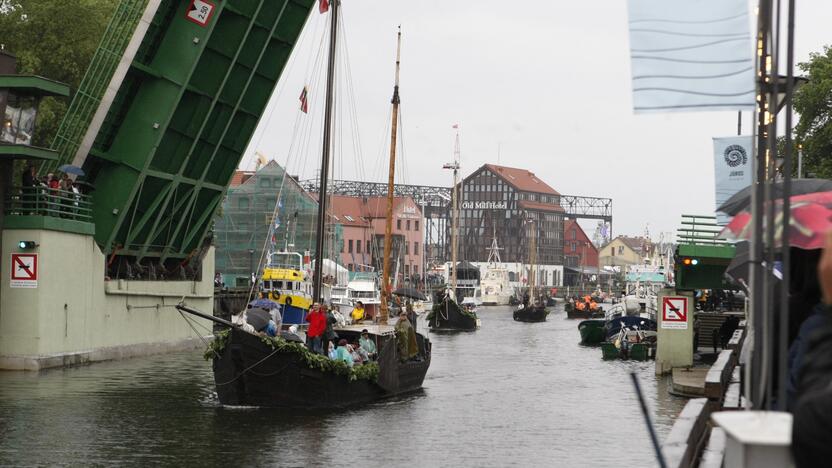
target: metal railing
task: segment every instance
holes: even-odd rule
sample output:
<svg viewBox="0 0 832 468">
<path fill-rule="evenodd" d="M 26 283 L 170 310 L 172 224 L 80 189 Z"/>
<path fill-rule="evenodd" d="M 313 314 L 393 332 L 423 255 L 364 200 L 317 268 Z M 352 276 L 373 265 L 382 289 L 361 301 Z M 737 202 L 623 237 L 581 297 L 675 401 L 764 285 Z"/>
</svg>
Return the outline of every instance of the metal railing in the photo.
<svg viewBox="0 0 832 468">
<path fill-rule="evenodd" d="M 92 222 L 92 200 L 90 195 L 63 190 L 37 186 L 39 187 L 11 187 L 5 200 L 5 215 L 10 216 L 48 216 L 86 222 Z"/>
<path fill-rule="evenodd" d="M 717 224 L 715 216 L 690 215 L 682 214 L 681 228 L 677 229 L 677 241 L 679 244 L 700 245 L 727 245 L 726 240 L 718 237 L 722 229 L 721 225 Z"/>
</svg>

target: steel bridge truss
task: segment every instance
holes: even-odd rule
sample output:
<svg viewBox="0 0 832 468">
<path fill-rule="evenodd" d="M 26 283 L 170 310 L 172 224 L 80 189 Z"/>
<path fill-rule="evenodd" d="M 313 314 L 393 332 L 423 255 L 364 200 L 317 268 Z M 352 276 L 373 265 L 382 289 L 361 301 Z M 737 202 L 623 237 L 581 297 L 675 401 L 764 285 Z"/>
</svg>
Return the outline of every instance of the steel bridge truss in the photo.
<svg viewBox="0 0 832 468">
<path fill-rule="evenodd" d="M 448 248 L 447 235 L 450 215 L 451 187 L 395 184 L 393 194 L 397 197 L 410 197 L 423 209 L 423 215 L 426 219 L 424 244 L 428 260 L 446 261 Z M 565 211 L 565 217 L 573 219 L 596 219 L 608 222 L 612 233 L 612 198 L 606 198 L 569 195 L 561 195 L 561 205 Z M 328 185 L 330 194 L 358 197 L 382 197 L 387 195 L 387 183 L 343 180 L 333 180 Z M 309 192 L 318 192 L 319 179 L 308 179 L 299 182 L 303 189 Z"/>
</svg>

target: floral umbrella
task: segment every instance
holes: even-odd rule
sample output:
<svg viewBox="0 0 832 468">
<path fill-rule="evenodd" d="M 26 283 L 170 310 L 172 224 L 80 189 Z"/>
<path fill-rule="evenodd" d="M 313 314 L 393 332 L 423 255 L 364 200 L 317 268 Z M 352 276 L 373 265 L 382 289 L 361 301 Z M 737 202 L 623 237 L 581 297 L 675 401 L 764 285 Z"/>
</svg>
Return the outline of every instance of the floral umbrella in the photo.
<svg viewBox="0 0 832 468">
<path fill-rule="evenodd" d="M 808 250 L 819 249 L 824 246 L 825 234 L 832 230 L 832 191 L 827 191 L 794 196 L 790 198 L 791 202 L 791 214 L 788 233 L 788 242 L 790 246 Z M 750 212 L 744 211 L 735 216 L 719 235 L 723 238 L 750 240 L 753 230 Z M 775 202 L 778 213 L 775 219 L 776 244 L 780 244 L 780 234 L 782 230 L 782 199 Z"/>
</svg>

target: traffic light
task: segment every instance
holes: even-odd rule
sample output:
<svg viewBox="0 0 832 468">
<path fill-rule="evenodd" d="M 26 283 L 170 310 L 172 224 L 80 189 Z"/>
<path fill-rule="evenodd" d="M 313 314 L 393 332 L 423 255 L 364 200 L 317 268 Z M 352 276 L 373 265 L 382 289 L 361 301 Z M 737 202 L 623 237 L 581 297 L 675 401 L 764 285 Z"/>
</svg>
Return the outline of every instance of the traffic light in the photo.
<svg viewBox="0 0 832 468">
<path fill-rule="evenodd" d="M 39 245 L 34 241 L 19 241 L 18 243 L 18 247 L 22 250 L 30 250 L 35 248 Z"/>
<path fill-rule="evenodd" d="M 695 266 L 699 264 L 699 260 L 695 258 L 692 258 L 686 257 L 682 259 L 682 264 L 686 266 Z"/>
</svg>

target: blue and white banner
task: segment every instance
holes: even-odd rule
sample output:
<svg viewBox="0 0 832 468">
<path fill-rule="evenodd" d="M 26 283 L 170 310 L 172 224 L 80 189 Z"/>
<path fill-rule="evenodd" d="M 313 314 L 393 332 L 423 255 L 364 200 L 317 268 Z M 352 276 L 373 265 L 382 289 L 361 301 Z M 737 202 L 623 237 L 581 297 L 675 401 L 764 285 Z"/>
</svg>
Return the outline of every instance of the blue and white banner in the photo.
<svg viewBox="0 0 832 468">
<path fill-rule="evenodd" d="M 732 196 L 752 183 L 752 173 L 753 143 L 752 136 L 736 136 L 734 137 L 714 138 L 714 151 L 715 189 L 716 209 Z M 727 224 L 732 217 L 717 211 L 717 223 L 721 225 Z"/>
<path fill-rule="evenodd" d="M 755 103 L 755 65 L 753 43 L 749 23 L 749 5 L 747 0 L 628 0 L 629 28 L 634 111 L 638 113 L 655 112 L 733 110 L 753 110 Z"/>
</svg>

